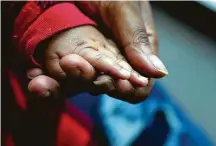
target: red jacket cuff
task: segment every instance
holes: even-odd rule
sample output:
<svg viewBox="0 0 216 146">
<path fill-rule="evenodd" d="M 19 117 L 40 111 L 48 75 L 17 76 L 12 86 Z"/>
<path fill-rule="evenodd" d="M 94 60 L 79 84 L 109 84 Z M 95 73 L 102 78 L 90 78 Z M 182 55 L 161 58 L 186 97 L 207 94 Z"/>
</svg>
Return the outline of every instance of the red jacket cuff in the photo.
<svg viewBox="0 0 216 146">
<path fill-rule="evenodd" d="M 83 25 L 96 25 L 95 23 L 82 13 L 80 11 L 74 4 L 70 3 L 60 3 L 55 5 L 48 9 L 37 18 L 28 28 L 24 33 L 21 38 L 19 44 L 19 49 L 23 49 L 27 56 L 35 65 L 39 65 L 36 61 L 33 56 L 35 49 L 40 42 L 46 39 L 63 30 Z"/>
</svg>

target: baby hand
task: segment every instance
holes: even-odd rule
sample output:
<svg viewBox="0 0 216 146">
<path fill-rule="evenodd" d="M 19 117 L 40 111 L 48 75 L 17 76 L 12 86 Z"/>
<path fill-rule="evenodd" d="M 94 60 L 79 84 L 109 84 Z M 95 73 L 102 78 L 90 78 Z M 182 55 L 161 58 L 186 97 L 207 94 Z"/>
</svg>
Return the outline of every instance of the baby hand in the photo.
<svg viewBox="0 0 216 146">
<path fill-rule="evenodd" d="M 134 84 L 138 86 L 144 86 L 148 84 L 148 79 L 142 76 L 132 69 L 132 68 L 125 60 L 115 45 L 109 42 L 95 27 L 89 26 L 80 26 L 82 27 L 73 28 L 59 34 L 55 36 L 50 40 L 46 49 L 44 53 L 43 64 L 50 75 L 58 79 L 65 79 L 66 77 L 81 78 L 85 80 L 92 81 L 97 77 L 102 74 L 106 74 L 118 79 L 127 80 Z"/>
</svg>

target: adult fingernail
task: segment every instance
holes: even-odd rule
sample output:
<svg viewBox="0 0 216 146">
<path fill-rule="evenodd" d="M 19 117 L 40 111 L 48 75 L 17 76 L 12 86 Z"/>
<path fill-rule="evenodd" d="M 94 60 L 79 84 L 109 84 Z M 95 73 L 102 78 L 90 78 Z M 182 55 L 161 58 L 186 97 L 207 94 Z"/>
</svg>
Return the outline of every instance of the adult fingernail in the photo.
<svg viewBox="0 0 216 146">
<path fill-rule="evenodd" d="M 158 57 L 154 55 L 150 55 L 149 58 L 149 59 L 154 67 L 156 68 L 156 70 L 166 75 L 168 75 L 168 72 L 165 66 L 162 62 Z"/>
</svg>

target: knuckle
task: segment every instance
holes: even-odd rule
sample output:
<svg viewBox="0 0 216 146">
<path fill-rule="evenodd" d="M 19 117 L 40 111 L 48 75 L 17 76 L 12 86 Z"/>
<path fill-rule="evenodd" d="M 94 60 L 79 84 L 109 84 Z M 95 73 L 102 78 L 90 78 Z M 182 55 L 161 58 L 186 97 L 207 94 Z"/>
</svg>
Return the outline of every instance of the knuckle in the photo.
<svg viewBox="0 0 216 146">
<path fill-rule="evenodd" d="M 149 34 L 147 33 L 146 32 L 145 28 L 137 27 L 137 29 L 136 27 L 132 33 L 132 36 L 130 40 L 128 42 L 124 47 L 129 49 L 133 51 L 134 53 L 141 54 L 145 53 L 149 52 L 147 53 L 152 53 L 153 49 L 152 51 L 149 38 Z M 145 49 L 148 48 L 150 49 Z"/>
<path fill-rule="evenodd" d="M 131 2 L 123 1 L 102 1 L 104 2 L 100 2 L 100 12 L 103 17 L 104 19 L 105 17 L 105 21 L 110 21 L 108 22 L 110 23 L 106 22 L 107 24 L 111 24 L 117 19 L 116 15 L 117 16 L 116 14 L 118 14 L 122 12 L 123 11 L 127 10 L 128 7 Z M 110 17 L 111 16 L 113 17 Z"/>
<path fill-rule="evenodd" d="M 149 45 L 149 41 L 148 34 L 147 35 L 146 31 L 144 27 L 142 28 L 143 27 L 139 28 L 135 28 L 133 32 L 132 38 L 132 42 L 130 43 L 136 44 L 140 44 L 141 43 L 142 44 Z"/>
<path fill-rule="evenodd" d="M 76 39 L 72 39 L 71 42 L 71 46 L 73 46 L 72 49 L 73 47 L 72 52 L 72 53 L 76 53 L 79 54 L 80 53 L 88 47 L 87 44 L 89 43 L 87 41 L 79 38 L 74 38 Z"/>
<path fill-rule="evenodd" d="M 99 54 L 96 55 L 95 63 L 97 63 L 102 60 L 107 60 L 108 59 L 107 55 L 99 53 Z"/>
</svg>

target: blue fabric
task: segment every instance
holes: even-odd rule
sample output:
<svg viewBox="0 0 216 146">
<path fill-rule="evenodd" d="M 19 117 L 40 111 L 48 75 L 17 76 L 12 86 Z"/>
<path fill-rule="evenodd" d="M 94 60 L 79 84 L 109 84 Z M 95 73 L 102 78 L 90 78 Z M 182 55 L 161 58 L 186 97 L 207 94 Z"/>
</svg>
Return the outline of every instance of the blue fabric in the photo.
<svg viewBox="0 0 216 146">
<path fill-rule="evenodd" d="M 177 105 L 172 99 L 174 99 L 167 91 L 163 89 L 161 85 L 157 82 L 154 87 L 148 99 L 141 103 L 134 105 L 112 98 L 111 98 L 106 95 L 102 95 L 98 97 L 93 97 L 86 93 L 80 94 L 73 98 L 72 101 L 74 103 L 78 106 L 87 114 L 92 118 L 98 127 L 99 135 L 103 135 L 104 142 L 109 143 L 106 145 L 117 146 L 131 146 L 129 145 L 138 146 L 205 146 L 213 146 L 213 145 L 206 135 L 203 130 L 194 123 L 192 121 Z"/>
</svg>

